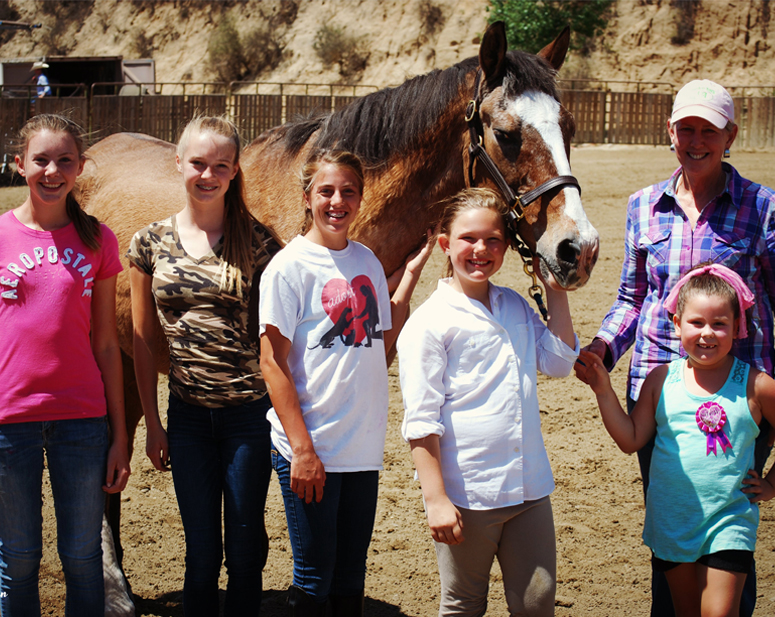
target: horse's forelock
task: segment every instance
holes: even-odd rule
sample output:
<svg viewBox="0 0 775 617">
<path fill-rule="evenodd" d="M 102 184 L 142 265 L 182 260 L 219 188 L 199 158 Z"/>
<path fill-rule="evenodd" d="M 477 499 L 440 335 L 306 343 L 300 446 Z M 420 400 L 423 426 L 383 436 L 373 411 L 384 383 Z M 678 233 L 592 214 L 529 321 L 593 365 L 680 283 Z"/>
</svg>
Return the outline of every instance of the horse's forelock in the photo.
<svg viewBox="0 0 775 617">
<path fill-rule="evenodd" d="M 515 50 L 507 53 L 507 61 L 505 65 L 505 71 L 502 81 L 503 90 L 506 98 L 513 99 L 527 91 L 533 90 L 546 93 L 559 101 L 556 80 L 556 72 L 547 61 L 535 55 L 521 51 Z"/>
</svg>

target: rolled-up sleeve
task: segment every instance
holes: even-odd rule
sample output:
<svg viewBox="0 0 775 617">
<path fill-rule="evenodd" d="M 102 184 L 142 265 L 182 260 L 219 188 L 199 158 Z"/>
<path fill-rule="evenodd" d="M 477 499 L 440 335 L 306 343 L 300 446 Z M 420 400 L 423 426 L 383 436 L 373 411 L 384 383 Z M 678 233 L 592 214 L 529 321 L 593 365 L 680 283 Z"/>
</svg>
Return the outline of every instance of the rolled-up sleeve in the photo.
<svg viewBox="0 0 775 617">
<path fill-rule="evenodd" d="M 408 441 L 434 435 L 444 435 L 444 426 L 441 421 L 441 408 L 445 401 L 446 388 L 444 382 L 444 377 L 447 364 L 447 357 L 444 345 L 438 334 L 422 322 L 421 315 L 415 314 L 406 325 L 398 340 L 399 372 L 405 412 L 401 430 L 403 438 Z"/>
<path fill-rule="evenodd" d="M 541 373 L 549 377 L 565 377 L 569 375 L 579 354 L 580 346 L 578 336 L 574 334 L 574 348 L 570 347 L 541 323 L 543 331 L 536 329 L 538 336 L 536 343 L 537 365 Z"/>
</svg>

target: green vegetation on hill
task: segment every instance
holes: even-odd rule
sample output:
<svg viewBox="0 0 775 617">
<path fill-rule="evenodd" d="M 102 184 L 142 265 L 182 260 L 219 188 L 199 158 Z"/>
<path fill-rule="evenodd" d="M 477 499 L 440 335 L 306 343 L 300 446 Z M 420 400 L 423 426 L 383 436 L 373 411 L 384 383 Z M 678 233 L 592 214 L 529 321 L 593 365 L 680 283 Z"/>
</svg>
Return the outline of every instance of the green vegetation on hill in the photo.
<svg viewBox="0 0 775 617">
<path fill-rule="evenodd" d="M 490 0 L 488 22 L 505 21 L 508 42 L 511 49 L 520 49 L 534 53 L 538 52 L 548 42 L 553 40 L 566 25 L 571 27 L 571 48 L 585 53 L 591 50 L 594 39 L 605 31 L 614 1 L 610 0 Z"/>
</svg>

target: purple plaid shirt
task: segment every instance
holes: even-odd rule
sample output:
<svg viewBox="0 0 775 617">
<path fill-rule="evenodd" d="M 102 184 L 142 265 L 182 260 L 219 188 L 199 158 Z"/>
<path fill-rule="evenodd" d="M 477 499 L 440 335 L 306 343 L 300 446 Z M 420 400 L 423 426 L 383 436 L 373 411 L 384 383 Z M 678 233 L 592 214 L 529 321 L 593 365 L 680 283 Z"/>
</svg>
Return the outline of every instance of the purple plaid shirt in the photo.
<svg viewBox="0 0 775 617">
<path fill-rule="evenodd" d="M 703 209 L 694 229 L 676 201 L 674 188 L 680 175 L 680 167 L 668 180 L 639 191 L 630 197 L 627 216 L 624 260 L 618 296 L 605 318 L 597 335 L 608 344 L 612 356 L 605 361 L 609 371 L 631 345 L 635 343 L 629 373 L 628 395 L 637 400 L 644 379 L 653 368 L 685 355 L 663 303 L 674 284 L 693 266 L 706 261 L 721 263 L 735 270 L 755 294 L 756 302 L 751 309 L 752 325 L 747 338 L 735 341 L 731 354 L 771 375 L 775 358 L 773 347 L 773 307 L 775 299 L 775 191 L 742 178 L 732 166 L 723 163 L 727 178 L 726 190 Z"/>
</svg>

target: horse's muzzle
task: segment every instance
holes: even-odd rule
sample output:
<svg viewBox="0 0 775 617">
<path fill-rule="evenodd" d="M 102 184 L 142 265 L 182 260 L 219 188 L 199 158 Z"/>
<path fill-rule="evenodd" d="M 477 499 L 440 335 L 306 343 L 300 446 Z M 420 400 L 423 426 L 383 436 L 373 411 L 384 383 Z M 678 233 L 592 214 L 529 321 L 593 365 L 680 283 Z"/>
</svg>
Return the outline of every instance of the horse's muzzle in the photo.
<svg viewBox="0 0 775 617">
<path fill-rule="evenodd" d="M 587 282 L 598 257 L 599 243 L 596 231 L 590 240 L 582 240 L 577 236 L 567 237 L 559 242 L 554 255 L 545 255 L 539 248 L 540 265 L 544 279 L 548 279 L 549 272 L 561 287 L 568 291 L 583 287 Z"/>
</svg>

